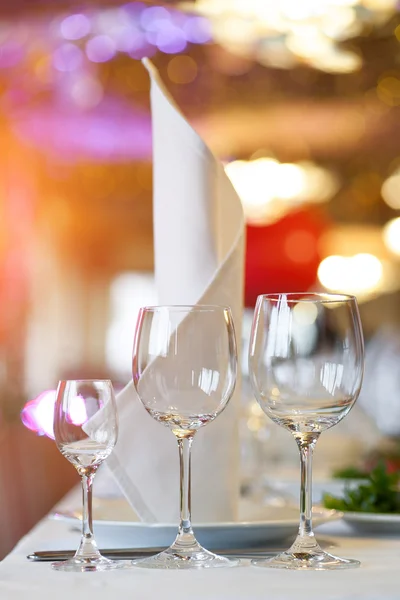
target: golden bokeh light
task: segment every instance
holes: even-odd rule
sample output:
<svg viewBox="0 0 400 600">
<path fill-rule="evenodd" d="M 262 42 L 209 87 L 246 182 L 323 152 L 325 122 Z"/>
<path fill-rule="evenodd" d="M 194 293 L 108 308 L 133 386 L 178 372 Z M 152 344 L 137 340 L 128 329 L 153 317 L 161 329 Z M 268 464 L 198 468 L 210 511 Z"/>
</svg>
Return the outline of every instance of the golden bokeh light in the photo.
<svg viewBox="0 0 400 600">
<path fill-rule="evenodd" d="M 368 31 L 375 25 L 379 26 L 388 21 L 396 10 L 396 0 L 308 0 L 300 2 L 296 0 L 287 0 L 277 3 L 273 0 L 198 0 L 181 3 L 183 7 L 206 16 L 211 22 L 213 39 L 219 44 L 234 54 L 241 56 L 252 56 L 261 64 L 286 68 L 290 68 L 294 63 L 307 64 L 322 71 L 336 73 L 350 73 L 361 69 L 362 56 L 350 49 L 344 50 L 339 46 L 340 42 L 356 38 Z"/>
<path fill-rule="evenodd" d="M 400 257 L 400 216 L 388 222 L 385 226 L 383 230 L 383 236 L 384 242 L 389 251 L 396 255 Z"/>
<path fill-rule="evenodd" d="M 400 209 L 400 170 L 394 172 L 390 177 L 386 179 L 382 185 L 381 192 L 382 197 L 385 202 L 389 206 L 394 209 Z"/>
<path fill-rule="evenodd" d="M 261 157 L 248 161 L 240 160 L 234 161 L 226 165 L 225 170 L 241 199 L 247 221 L 254 224 L 264 224 L 274 222 L 285 215 L 292 208 L 300 206 L 304 203 L 317 203 L 329 200 L 337 190 L 338 184 L 333 174 L 310 162 L 303 162 L 295 164 L 281 163 L 275 159 L 266 157 Z M 307 262 L 311 251 L 310 245 L 306 239 L 305 248 L 305 256 L 301 255 L 297 262 Z M 286 251 L 293 254 L 291 241 Z"/>
<path fill-rule="evenodd" d="M 332 255 L 325 258 L 320 264 L 318 270 L 318 278 L 321 284 L 327 289 L 333 291 L 337 291 L 359 295 L 371 293 L 378 291 L 382 281 L 383 271 L 383 266 L 381 261 L 374 255 L 367 253 L 362 253 L 351 256 Z"/>
<path fill-rule="evenodd" d="M 384 76 L 379 82 L 377 88 L 377 95 L 380 100 L 389 106 L 396 106 L 400 105 L 400 81 L 397 77 L 393 76 Z"/>
<path fill-rule="evenodd" d="M 315 303 L 311 302 L 304 303 L 299 303 L 295 305 L 292 312 L 295 322 L 299 325 L 304 326 L 308 326 L 312 324 L 316 321 L 318 314 L 318 309 Z"/>
<path fill-rule="evenodd" d="M 167 73 L 169 78 L 173 83 L 180 84 L 186 84 L 190 83 L 195 80 L 198 72 L 198 68 L 196 62 L 192 57 L 185 55 L 177 55 L 172 58 L 169 62 L 167 68 Z"/>
</svg>

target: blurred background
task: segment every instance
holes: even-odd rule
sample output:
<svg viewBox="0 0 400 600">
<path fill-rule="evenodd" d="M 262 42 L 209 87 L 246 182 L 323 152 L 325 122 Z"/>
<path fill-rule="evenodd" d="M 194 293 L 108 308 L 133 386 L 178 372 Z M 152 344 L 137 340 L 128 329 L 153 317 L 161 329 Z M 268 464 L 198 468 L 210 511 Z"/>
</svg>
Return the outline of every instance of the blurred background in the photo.
<svg viewBox="0 0 400 600">
<path fill-rule="evenodd" d="M 130 380 L 130 357 L 136 314 L 142 304 L 156 302 L 153 274 L 151 130 L 148 77 L 139 59 L 150 56 L 185 115 L 220 159 L 242 200 L 247 221 L 247 238 L 244 343 L 249 335 L 249 319 L 258 293 L 282 291 L 326 290 L 353 293 L 358 296 L 367 344 L 367 371 L 357 419 L 346 420 L 361 439 L 395 439 L 400 435 L 400 243 L 400 15 L 397 0 L 194 0 L 190 2 L 152 2 L 16 0 L 0 4 L 0 489 L 0 557 L 77 482 L 76 472 L 56 449 L 52 436 L 52 403 L 59 378 L 110 377 L 118 390 Z M 255 464 L 272 434 L 247 389 L 245 376 L 242 430 L 245 464 Z"/>
</svg>

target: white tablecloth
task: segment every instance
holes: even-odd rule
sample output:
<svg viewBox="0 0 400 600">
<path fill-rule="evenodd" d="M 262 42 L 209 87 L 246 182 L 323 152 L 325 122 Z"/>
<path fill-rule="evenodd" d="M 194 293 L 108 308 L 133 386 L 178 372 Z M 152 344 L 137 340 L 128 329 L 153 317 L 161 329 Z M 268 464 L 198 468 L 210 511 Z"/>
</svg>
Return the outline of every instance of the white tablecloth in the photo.
<svg viewBox="0 0 400 600">
<path fill-rule="evenodd" d="M 326 543 L 331 542 L 333 552 L 341 556 L 359 559 L 362 564 L 361 568 L 339 571 L 306 572 L 266 569 L 250 566 L 249 561 L 242 561 L 241 567 L 198 571 L 157 571 L 135 568 L 113 572 L 72 574 L 53 571 L 48 563 L 32 563 L 25 558 L 27 554 L 40 549 L 76 548 L 79 540 L 79 532 L 70 530 L 67 524 L 46 518 L 35 527 L 0 564 L 0 598 L 8 600 L 41 600 L 46 599 L 65 600 L 108 600 L 112 599 L 163 600 L 174 600 L 178 598 L 199 599 L 227 599 L 232 600 L 267 599 L 276 600 L 320 598 L 327 600 L 359 599 L 368 600 L 400 600 L 400 537 L 358 537 L 342 522 L 334 522 L 318 527 L 318 537 Z"/>
</svg>

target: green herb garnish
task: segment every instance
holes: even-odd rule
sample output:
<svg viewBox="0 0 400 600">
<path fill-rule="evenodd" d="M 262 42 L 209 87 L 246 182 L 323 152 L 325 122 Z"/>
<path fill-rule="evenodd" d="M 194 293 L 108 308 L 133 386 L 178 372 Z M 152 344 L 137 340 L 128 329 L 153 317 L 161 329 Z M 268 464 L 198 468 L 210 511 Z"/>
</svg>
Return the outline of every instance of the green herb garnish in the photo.
<svg viewBox="0 0 400 600">
<path fill-rule="evenodd" d="M 343 497 L 339 498 L 328 494 L 323 494 L 323 505 L 327 508 L 341 511 L 383 513 L 400 513 L 400 495 L 398 487 L 400 477 L 398 473 L 388 473 L 384 463 L 379 463 L 366 477 L 361 483 L 355 484 L 346 484 Z"/>
</svg>

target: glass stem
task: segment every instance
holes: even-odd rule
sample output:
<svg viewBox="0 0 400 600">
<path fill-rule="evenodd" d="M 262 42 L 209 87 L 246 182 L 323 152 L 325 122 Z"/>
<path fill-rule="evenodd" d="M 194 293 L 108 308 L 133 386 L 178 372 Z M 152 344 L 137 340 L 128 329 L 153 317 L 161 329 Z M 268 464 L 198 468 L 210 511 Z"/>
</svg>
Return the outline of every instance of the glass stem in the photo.
<svg viewBox="0 0 400 600">
<path fill-rule="evenodd" d="M 95 473 L 91 472 L 89 473 L 85 472 L 80 472 L 82 485 L 82 532 L 80 545 L 75 555 L 76 557 L 93 558 L 99 557 L 100 553 L 96 544 L 93 533 L 92 512 L 92 485 Z"/>
<path fill-rule="evenodd" d="M 300 453 L 300 474 L 301 478 L 300 493 L 300 519 L 298 536 L 296 542 L 310 549 L 318 545 L 315 539 L 312 526 L 312 467 L 313 451 L 320 433 L 299 434 L 296 438 Z"/>
<path fill-rule="evenodd" d="M 180 523 L 177 537 L 174 543 L 174 548 L 187 549 L 198 545 L 194 535 L 191 522 L 191 449 L 193 436 L 186 437 L 177 437 L 179 450 L 180 466 Z"/>
</svg>

